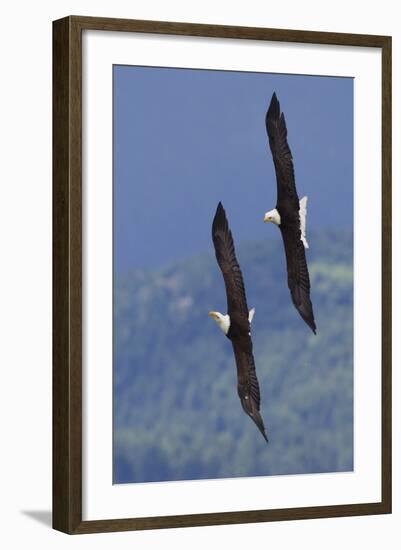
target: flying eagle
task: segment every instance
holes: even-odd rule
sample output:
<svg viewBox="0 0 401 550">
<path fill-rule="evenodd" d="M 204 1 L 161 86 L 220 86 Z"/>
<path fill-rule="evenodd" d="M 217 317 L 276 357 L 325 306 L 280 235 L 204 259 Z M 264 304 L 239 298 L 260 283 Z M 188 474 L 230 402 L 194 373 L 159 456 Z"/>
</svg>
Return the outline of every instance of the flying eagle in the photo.
<svg viewBox="0 0 401 550">
<path fill-rule="evenodd" d="M 263 420 L 260 413 L 260 395 L 259 386 L 256 374 L 251 335 L 250 325 L 254 315 L 255 309 L 248 310 L 244 285 L 241 270 L 236 258 L 233 240 L 224 209 L 220 201 L 213 221 L 212 230 L 212 237 L 215 249 L 216 258 L 223 275 L 226 289 L 227 301 L 227 315 L 212 311 L 208 315 L 213 318 L 232 344 L 237 368 L 237 389 L 241 404 L 246 414 L 250 416 L 257 426 L 266 441 L 268 441 L 265 431 Z"/>
<path fill-rule="evenodd" d="M 284 244 L 287 264 L 288 284 L 293 302 L 302 318 L 316 335 L 316 327 L 310 295 L 310 281 L 304 248 L 308 248 L 305 232 L 306 228 L 307 198 L 306 196 L 299 200 L 296 190 L 292 155 L 287 140 L 287 129 L 284 114 L 280 112 L 280 104 L 274 92 L 266 116 L 266 127 L 275 168 L 277 184 L 277 201 L 276 208 L 266 213 L 264 217 L 264 223 L 272 222 L 280 228 Z"/>
</svg>

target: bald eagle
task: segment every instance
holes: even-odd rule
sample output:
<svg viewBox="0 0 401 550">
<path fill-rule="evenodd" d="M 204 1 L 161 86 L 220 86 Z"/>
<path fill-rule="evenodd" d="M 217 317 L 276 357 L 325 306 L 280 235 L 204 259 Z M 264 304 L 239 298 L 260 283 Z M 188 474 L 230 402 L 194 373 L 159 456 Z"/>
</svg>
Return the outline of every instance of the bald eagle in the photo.
<svg viewBox="0 0 401 550">
<path fill-rule="evenodd" d="M 266 116 L 266 127 L 271 151 L 275 168 L 277 185 L 277 201 L 276 208 L 264 214 L 264 223 L 272 222 L 279 227 L 283 240 L 287 265 L 288 285 L 293 303 L 302 318 L 316 335 L 316 327 L 310 293 L 310 282 L 305 253 L 305 249 L 308 245 L 305 232 L 306 228 L 306 216 L 307 196 L 299 200 L 296 188 L 292 155 L 287 140 L 287 129 L 284 114 L 280 112 L 280 104 L 274 92 Z"/>
<path fill-rule="evenodd" d="M 255 423 L 265 440 L 268 441 L 265 431 L 263 420 L 260 413 L 260 395 L 259 386 L 256 374 L 250 326 L 255 310 L 248 310 L 244 285 L 241 270 L 237 260 L 232 236 L 223 206 L 219 202 L 212 226 L 212 238 L 214 245 L 217 262 L 222 272 L 226 288 L 227 304 L 227 314 L 223 315 L 219 312 L 213 311 L 209 312 L 209 316 L 213 318 L 226 336 L 232 343 L 237 369 L 237 391 L 244 411 Z"/>
</svg>

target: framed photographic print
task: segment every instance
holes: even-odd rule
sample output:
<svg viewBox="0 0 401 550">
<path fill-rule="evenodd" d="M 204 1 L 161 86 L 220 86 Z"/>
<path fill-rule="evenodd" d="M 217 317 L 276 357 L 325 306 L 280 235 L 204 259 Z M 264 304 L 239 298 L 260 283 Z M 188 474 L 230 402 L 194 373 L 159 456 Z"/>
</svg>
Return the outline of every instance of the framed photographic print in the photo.
<svg viewBox="0 0 401 550">
<path fill-rule="evenodd" d="M 391 37 L 71 16 L 53 23 L 53 296 L 54 300 L 53 423 L 53 527 L 69 534 L 391 513 Z"/>
</svg>

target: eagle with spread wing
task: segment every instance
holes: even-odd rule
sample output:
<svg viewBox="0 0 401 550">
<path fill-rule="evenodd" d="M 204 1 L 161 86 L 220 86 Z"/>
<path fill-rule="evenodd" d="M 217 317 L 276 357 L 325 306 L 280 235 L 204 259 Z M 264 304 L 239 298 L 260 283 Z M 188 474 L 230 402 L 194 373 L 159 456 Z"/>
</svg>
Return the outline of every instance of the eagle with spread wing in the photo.
<svg viewBox="0 0 401 550">
<path fill-rule="evenodd" d="M 264 222 L 272 222 L 279 227 L 284 244 L 287 267 L 287 280 L 293 303 L 302 318 L 316 335 L 316 327 L 310 293 L 310 281 L 306 258 L 305 249 L 309 247 L 306 238 L 306 226 L 307 200 L 306 196 L 299 200 L 296 188 L 292 155 L 287 140 L 287 129 L 284 114 L 280 112 L 280 104 L 274 92 L 266 116 L 266 127 L 276 174 L 277 188 L 277 201 L 276 208 L 266 213 L 264 217 Z"/>
<path fill-rule="evenodd" d="M 254 315 L 255 309 L 248 310 L 244 284 L 240 267 L 237 260 L 232 236 L 223 206 L 219 202 L 212 226 L 212 237 L 217 261 L 223 275 L 227 298 L 227 314 L 223 315 L 219 312 L 213 311 L 209 312 L 209 316 L 213 318 L 232 344 L 237 368 L 237 390 L 244 411 L 255 423 L 265 440 L 268 441 L 262 417 L 260 413 L 260 393 L 258 380 L 256 374 L 250 326 Z"/>
</svg>

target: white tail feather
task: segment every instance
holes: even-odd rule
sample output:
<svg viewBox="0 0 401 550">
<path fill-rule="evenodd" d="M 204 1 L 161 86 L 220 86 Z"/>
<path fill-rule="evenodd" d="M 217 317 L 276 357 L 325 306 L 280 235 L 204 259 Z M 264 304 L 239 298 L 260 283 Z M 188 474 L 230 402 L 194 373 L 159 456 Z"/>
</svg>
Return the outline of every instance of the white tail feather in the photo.
<svg viewBox="0 0 401 550">
<path fill-rule="evenodd" d="M 249 314 L 248 317 L 249 323 L 251 323 L 253 319 L 255 312 L 255 308 L 251 308 L 253 309 L 249 310 Z"/>
<path fill-rule="evenodd" d="M 306 225 L 307 207 L 307 203 L 308 197 L 306 196 L 299 201 L 300 208 L 299 211 L 300 219 L 301 239 L 303 243 L 305 248 L 309 248 L 308 241 L 307 243 L 306 236 Z"/>
</svg>

